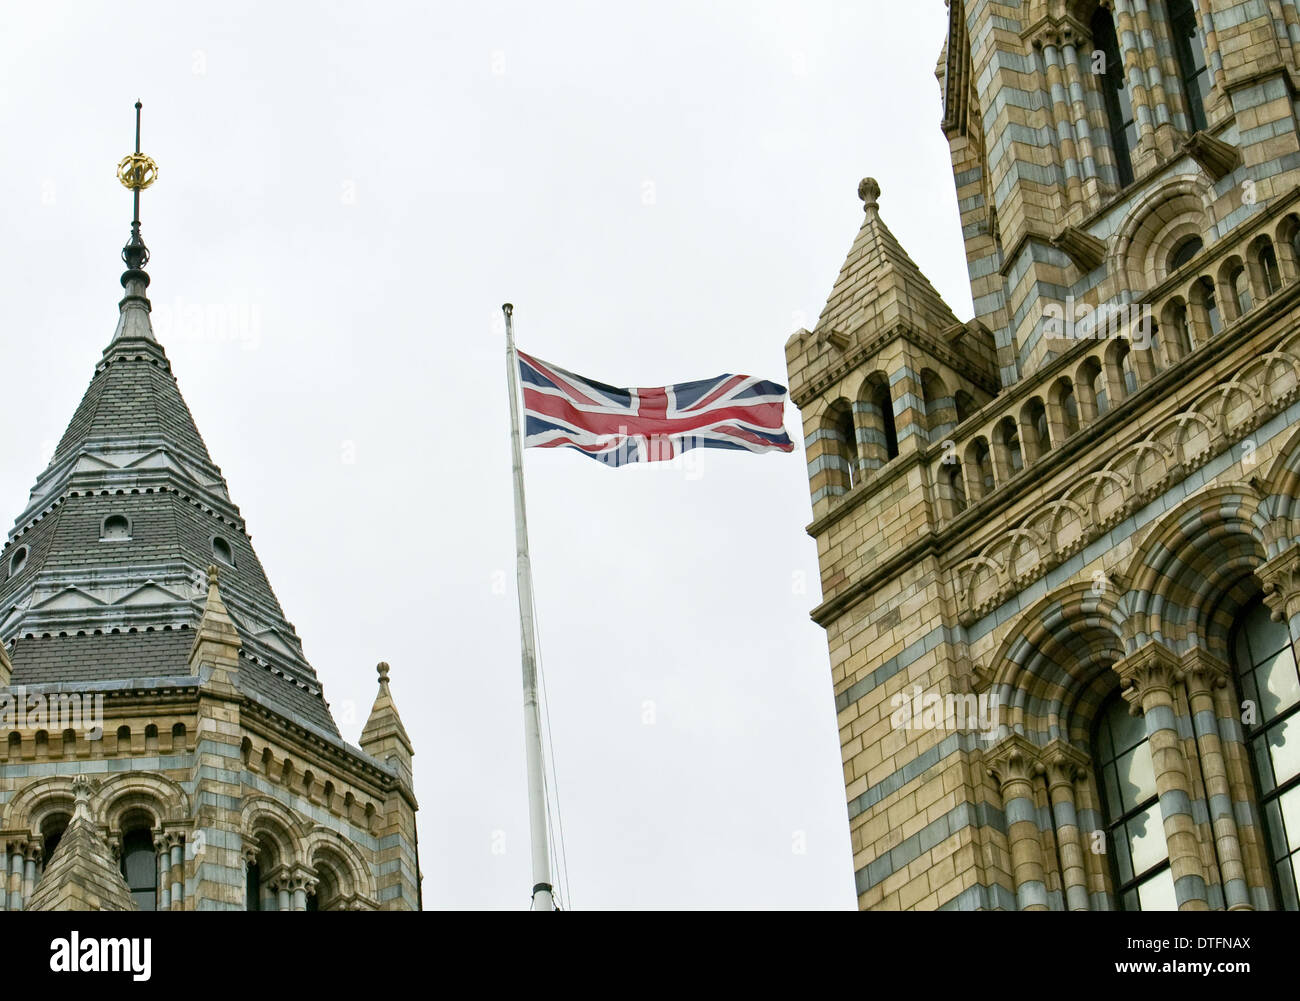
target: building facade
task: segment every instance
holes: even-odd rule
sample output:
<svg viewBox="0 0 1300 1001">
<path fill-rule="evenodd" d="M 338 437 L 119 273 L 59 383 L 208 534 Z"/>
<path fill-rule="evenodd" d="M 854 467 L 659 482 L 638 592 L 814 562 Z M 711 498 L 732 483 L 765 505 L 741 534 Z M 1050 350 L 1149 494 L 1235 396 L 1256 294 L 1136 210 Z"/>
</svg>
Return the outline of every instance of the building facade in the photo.
<svg viewBox="0 0 1300 1001">
<path fill-rule="evenodd" d="M 127 266 L 117 328 L 47 469 L 41 474 L 0 555 L 0 909 L 326 910 L 418 909 L 420 902 L 411 745 L 390 695 L 387 664 L 379 664 L 378 695 L 356 748 L 343 740 L 312 668 L 263 571 L 240 514 L 200 435 L 150 323 L 148 256 L 137 223 L 123 256 Z"/>
<path fill-rule="evenodd" d="M 823 597 L 812 617 L 828 631 L 858 897 L 861 909 L 1296 909 L 1300 840 L 1300 127 L 1300 5 L 1293 0 L 950 0 L 948 40 L 937 66 L 976 315 L 964 323 L 951 312 L 884 225 L 875 181 L 860 184 L 866 217 L 814 331 L 799 330 L 786 345 L 792 396 L 802 411 Z"/>
</svg>

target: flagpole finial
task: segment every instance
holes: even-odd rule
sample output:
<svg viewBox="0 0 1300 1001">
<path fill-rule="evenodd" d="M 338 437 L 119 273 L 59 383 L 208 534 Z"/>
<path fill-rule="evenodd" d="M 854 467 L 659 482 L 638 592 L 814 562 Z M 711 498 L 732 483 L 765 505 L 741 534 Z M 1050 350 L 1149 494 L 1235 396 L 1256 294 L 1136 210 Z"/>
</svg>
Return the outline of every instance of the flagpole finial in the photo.
<svg viewBox="0 0 1300 1001">
<path fill-rule="evenodd" d="M 510 303 L 505 303 L 502 307 L 504 314 L 508 317 L 512 315 L 513 311 L 513 305 Z"/>
<path fill-rule="evenodd" d="M 134 210 L 130 238 L 121 255 L 129 270 L 122 278 L 124 288 L 132 279 L 141 282 L 147 287 L 148 277 L 143 271 L 149 260 L 149 252 L 143 241 L 140 230 L 140 192 L 153 184 L 158 177 L 158 167 L 153 159 L 142 153 L 140 143 L 141 103 L 138 99 L 134 106 L 136 113 L 135 151 L 122 159 L 118 165 L 117 175 L 121 184 L 133 192 Z"/>
</svg>

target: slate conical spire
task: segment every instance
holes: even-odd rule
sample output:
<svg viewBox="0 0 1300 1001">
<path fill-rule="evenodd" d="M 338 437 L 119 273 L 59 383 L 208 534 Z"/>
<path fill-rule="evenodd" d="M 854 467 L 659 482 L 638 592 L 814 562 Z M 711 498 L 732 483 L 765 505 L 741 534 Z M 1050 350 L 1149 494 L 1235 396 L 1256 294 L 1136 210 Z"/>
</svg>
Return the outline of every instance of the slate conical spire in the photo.
<svg viewBox="0 0 1300 1001">
<path fill-rule="evenodd" d="M 40 881 L 27 904 L 28 911 L 128 911 L 137 909 L 127 885 L 105 842 L 100 836 L 92 820 L 89 805 L 91 782 L 85 775 L 73 779 L 75 799 L 74 814 L 46 865 Z"/>
<path fill-rule="evenodd" d="M 835 340 L 854 338 L 860 342 L 904 322 L 914 330 L 943 331 L 959 323 L 957 318 L 882 220 L 879 210 L 880 187 L 874 178 L 867 177 L 859 184 L 858 193 L 864 204 L 865 217 L 817 324 L 817 333 Z"/>
<path fill-rule="evenodd" d="M 13 686 L 90 682 L 105 687 L 148 679 L 159 687 L 192 685 L 195 674 L 210 666 L 214 685 L 218 666 L 241 693 L 284 717 L 337 741 L 339 734 L 315 674 L 268 581 L 219 467 L 213 463 L 150 324 L 148 250 L 141 235 L 139 195 L 157 180 L 158 166 L 140 151 L 138 102 L 135 151 L 118 163 L 117 178 L 133 193 L 134 211 L 130 237 L 121 255 L 126 265 L 117 328 L 47 469 L 40 475 L 0 554 L 0 644 L 9 647 Z M 205 572 L 214 563 L 222 568 L 219 592 Z"/>
</svg>

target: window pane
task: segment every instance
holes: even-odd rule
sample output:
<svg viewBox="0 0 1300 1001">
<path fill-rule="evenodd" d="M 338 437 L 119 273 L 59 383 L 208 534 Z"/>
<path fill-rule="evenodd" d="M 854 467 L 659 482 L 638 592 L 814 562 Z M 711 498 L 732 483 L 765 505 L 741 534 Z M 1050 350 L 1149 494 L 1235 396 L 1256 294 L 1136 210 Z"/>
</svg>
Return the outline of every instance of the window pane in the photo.
<svg viewBox="0 0 1300 1001">
<path fill-rule="evenodd" d="M 1279 798 L 1279 802 L 1283 821 L 1285 825 L 1287 839 L 1286 843 L 1290 851 L 1300 850 L 1300 787 L 1295 787 Z"/>
<path fill-rule="evenodd" d="M 1126 813 L 1156 796 L 1156 787 L 1153 766 L 1149 744 L 1144 743 L 1120 758 L 1116 765 L 1123 808 Z"/>
<path fill-rule="evenodd" d="M 1168 867 L 1141 883 L 1137 888 L 1142 911 L 1168 911 L 1177 910 L 1177 903 L 1172 872 Z"/>
<path fill-rule="evenodd" d="M 1300 716 L 1292 716 L 1286 721 L 1274 727 L 1269 731 L 1266 739 L 1270 748 L 1274 773 L 1274 779 L 1277 784 L 1282 784 L 1300 772 Z"/>
<path fill-rule="evenodd" d="M 1128 835 L 1134 872 L 1140 874 L 1165 860 L 1168 855 L 1162 821 L 1157 807 L 1153 807 L 1127 822 L 1124 826 Z"/>
<path fill-rule="evenodd" d="M 1282 909 L 1291 911 L 1300 910 L 1300 887 L 1298 887 L 1293 859 L 1284 859 L 1276 867 L 1278 884 L 1281 896 L 1281 905 Z"/>
<path fill-rule="evenodd" d="M 1115 830 L 1115 835 L 1112 839 L 1115 853 L 1115 857 L 1119 883 L 1123 884 L 1132 880 L 1134 876 L 1127 838 L 1122 828 Z"/>
<path fill-rule="evenodd" d="M 1261 721 L 1268 720 L 1300 701 L 1300 679 L 1297 675 L 1296 662 L 1289 648 L 1275 655 L 1255 672 L 1259 685 Z"/>
<path fill-rule="evenodd" d="M 1260 781 L 1262 794 L 1267 794 L 1273 791 L 1276 787 L 1273 777 L 1272 766 L 1266 739 L 1257 736 L 1250 744 Z"/>
<path fill-rule="evenodd" d="M 1114 751 L 1118 755 L 1145 741 L 1147 737 L 1144 717 L 1132 715 L 1126 702 L 1121 697 L 1108 714 L 1107 720 L 1112 735 Z"/>
</svg>

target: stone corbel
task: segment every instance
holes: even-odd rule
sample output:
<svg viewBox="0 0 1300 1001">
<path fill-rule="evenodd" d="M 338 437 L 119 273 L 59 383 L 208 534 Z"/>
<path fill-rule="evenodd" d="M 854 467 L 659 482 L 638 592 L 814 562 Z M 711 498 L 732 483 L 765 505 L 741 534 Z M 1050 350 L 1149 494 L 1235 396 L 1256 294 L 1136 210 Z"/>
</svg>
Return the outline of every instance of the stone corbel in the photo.
<svg viewBox="0 0 1300 1001">
<path fill-rule="evenodd" d="M 1050 244 L 1067 255 L 1078 270 L 1084 274 L 1094 271 L 1104 263 L 1106 255 L 1106 244 L 1098 238 L 1074 226 L 1065 226 L 1051 238 Z"/>
<path fill-rule="evenodd" d="M 1221 180 L 1232 172 L 1241 162 L 1238 148 L 1203 131 L 1197 131 L 1187 138 L 1182 145 L 1183 151 L 1190 156 L 1216 181 Z"/>
<path fill-rule="evenodd" d="M 851 343 L 851 338 L 848 332 L 839 327 L 833 327 L 824 331 L 821 338 L 823 342 L 828 343 L 841 352 L 847 349 Z"/>
</svg>

